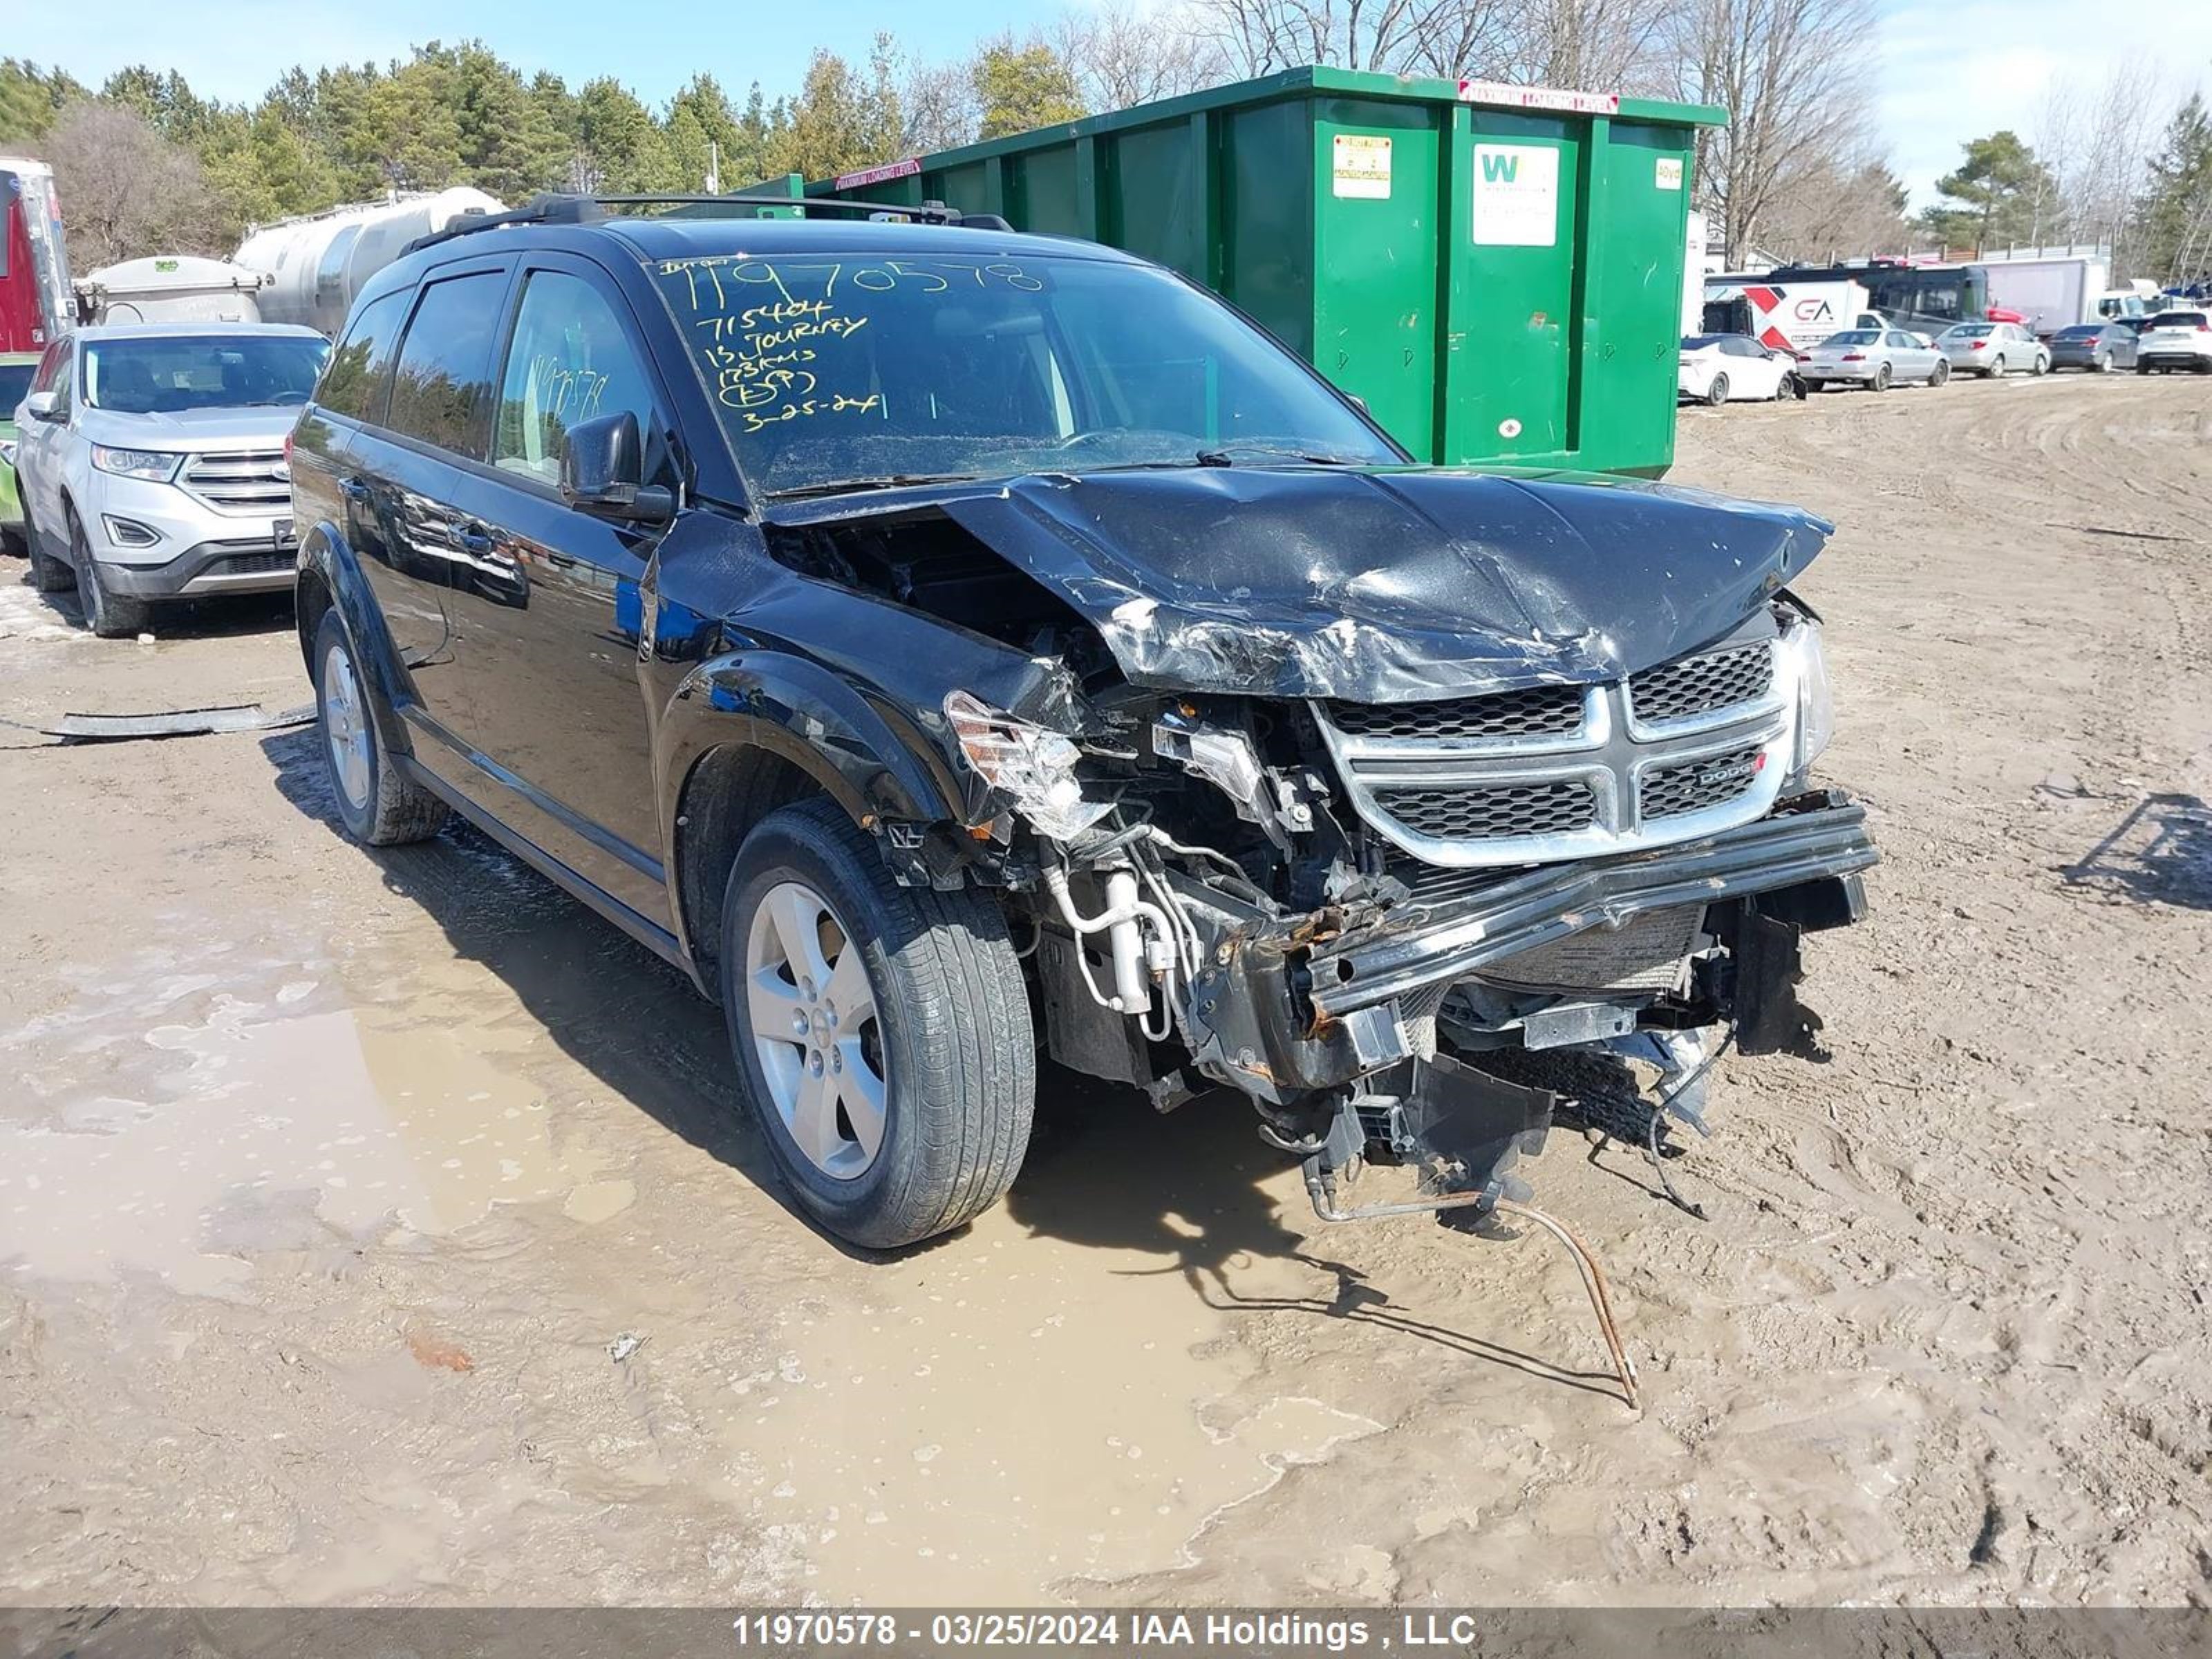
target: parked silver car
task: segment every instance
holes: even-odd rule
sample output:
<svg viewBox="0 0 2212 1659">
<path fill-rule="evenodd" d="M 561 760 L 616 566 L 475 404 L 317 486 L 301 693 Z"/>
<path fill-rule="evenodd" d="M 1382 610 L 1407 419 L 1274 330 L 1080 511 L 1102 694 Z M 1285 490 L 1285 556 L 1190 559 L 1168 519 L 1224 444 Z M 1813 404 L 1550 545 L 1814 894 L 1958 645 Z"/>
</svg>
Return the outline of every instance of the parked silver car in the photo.
<svg viewBox="0 0 2212 1659">
<path fill-rule="evenodd" d="M 1936 343 L 1955 370 L 1989 378 L 2024 371 L 2039 376 L 2048 373 L 2052 364 L 2051 352 L 2025 325 L 2014 323 L 1983 321 L 1956 324 L 1938 337 Z"/>
<path fill-rule="evenodd" d="M 82 327 L 49 345 L 21 408 L 16 466 L 34 585 L 43 592 L 76 587 L 86 626 L 102 637 L 128 636 L 144 628 L 155 601 L 291 587 L 297 556 L 285 442 L 329 353 L 329 342 L 306 327 L 232 324 Z"/>
<path fill-rule="evenodd" d="M 1944 356 L 1923 337 L 1899 329 L 1849 329 L 1829 337 L 1800 358 L 1799 378 L 1813 387 L 1857 385 L 1881 392 L 1893 384 L 1918 382 L 1940 386 L 1948 377 L 1950 368 Z"/>
</svg>

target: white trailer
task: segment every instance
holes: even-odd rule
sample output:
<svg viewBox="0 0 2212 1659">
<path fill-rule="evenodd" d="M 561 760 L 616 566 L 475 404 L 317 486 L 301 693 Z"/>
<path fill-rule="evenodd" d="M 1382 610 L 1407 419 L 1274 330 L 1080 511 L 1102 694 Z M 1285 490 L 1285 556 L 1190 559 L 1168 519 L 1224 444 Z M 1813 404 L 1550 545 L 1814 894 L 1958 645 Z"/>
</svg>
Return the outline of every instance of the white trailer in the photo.
<svg viewBox="0 0 2212 1659">
<path fill-rule="evenodd" d="M 1772 349 L 1803 352 L 1840 330 L 1861 325 L 1869 311 L 1869 294 L 1864 284 L 1849 280 L 1771 283 L 1762 276 L 1723 272 L 1705 279 L 1700 333 L 1746 333 Z"/>
<path fill-rule="evenodd" d="M 415 239 L 445 229 L 461 216 L 502 212 L 504 204 L 482 191 L 460 187 L 437 191 L 396 194 L 385 201 L 345 206 L 252 229 L 234 255 L 234 263 L 269 277 L 259 296 L 262 318 L 267 322 L 306 325 L 333 337 L 341 330 L 354 298 L 369 277 L 398 258 Z"/>
<path fill-rule="evenodd" d="M 2109 258 L 2103 251 L 2078 253 L 2036 249 L 2002 254 L 1984 254 L 1976 262 L 1987 272 L 1990 307 L 2014 310 L 2037 335 L 2046 337 L 2064 327 L 2099 319 L 2098 301 L 2110 291 Z"/>
</svg>

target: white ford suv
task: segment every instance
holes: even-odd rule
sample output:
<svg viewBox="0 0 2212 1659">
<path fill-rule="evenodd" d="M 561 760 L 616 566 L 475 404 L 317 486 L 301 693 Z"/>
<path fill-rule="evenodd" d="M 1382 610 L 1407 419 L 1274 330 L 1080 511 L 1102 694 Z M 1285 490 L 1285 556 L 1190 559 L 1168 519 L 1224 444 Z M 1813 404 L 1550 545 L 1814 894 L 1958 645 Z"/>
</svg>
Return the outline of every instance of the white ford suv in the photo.
<svg viewBox="0 0 2212 1659">
<path fill-rule="evenodd" d="M 102 637 L 129 636 L 144 627 L 155 601 L 284 588 L 293 584 L 297 554 L 285 442 L 301 407 L 311 395 L 330 346 L 306 327 L 208 324 L 83 328 L 49 345 L 18 414 L 17 474 L 34 584 L 44 592 L 76 586 L 86 625 Z"/>
</svg>

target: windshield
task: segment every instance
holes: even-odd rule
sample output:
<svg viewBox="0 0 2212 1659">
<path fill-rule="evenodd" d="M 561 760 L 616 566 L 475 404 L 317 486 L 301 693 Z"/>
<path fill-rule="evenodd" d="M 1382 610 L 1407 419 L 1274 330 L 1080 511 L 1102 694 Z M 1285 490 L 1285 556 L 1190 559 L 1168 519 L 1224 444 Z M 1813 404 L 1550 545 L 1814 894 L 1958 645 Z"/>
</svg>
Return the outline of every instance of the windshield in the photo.
<svg viewBox="0 0 2212 1659">
<path fill-rule="evenodd" d="M 1993 331 L 1990 326 L 1986 325 L 1962 325 L 1954 326 L 1946 331 L 1944 337 L 1952 338 L 1974 338 L 1988 337 Z"/>
<path fill-rule="evenodd" d="M 1822 343 L 1829 345 L 1862 345 L 1877 343 L 1880 338 L 1879 332 L 1873 331 L 1845 331 L 1832 336 Z"/>
<path fill-rule="evenodd" d="M 1696 351 L 1719 345 L 1723 337 L 1718 334 L 1706 334 L 1708 335 L 1684 337 L 1681 342 L 1681 349 L 1685 351 Z"/>
<path fill-rule="evenodd" d="M 2060 330 L 2055 337 L 2064 339 L 2084 339 L 2101 335 L 2105 325 L 2093 324 L 2070 326 Z"/>
<path fill-rule="evenodd" d="M 17 363 L 0 363 L 0 420 L 10 420 L 16 407 L 26 396 L 37 367 L 36 362 Z"/>
<path fill-rule="evenodd" d="M 1195 464 L 1201 452 L 1255 463 L 1299 456 L 1384 465 L 1404 460 L 1302 365 L 1224 307 L 1165 272 L 1119 262 L 1054 257 L 976 263 L 937 258 L 732 256 L 666 262 L 653 268 L 666 302 L 690 339 L 739 464 L 754 488 L 768 495 L 859 481 L 917 477 L 1002 477 L 1028 471 Z"/>
<path fill-rule="evenodd" d="M 202 409 L 302 404 L 311 393 L 330 348 L 327 342 L 308 336 L 150 336 L 88 342 L 85 346 L 84 398 L 88 406 L 121 413 L 172 414 Z"/>
<path fill-rule="evenodd" d="M 2155 329 L 2169 329 L 2173 328 L 2193 329 L 2204 326 L 2207 314 L 2196 312 L 2170 311 L 2160 313 L 2152 319 L 2149 326 Z"/>
</svg>

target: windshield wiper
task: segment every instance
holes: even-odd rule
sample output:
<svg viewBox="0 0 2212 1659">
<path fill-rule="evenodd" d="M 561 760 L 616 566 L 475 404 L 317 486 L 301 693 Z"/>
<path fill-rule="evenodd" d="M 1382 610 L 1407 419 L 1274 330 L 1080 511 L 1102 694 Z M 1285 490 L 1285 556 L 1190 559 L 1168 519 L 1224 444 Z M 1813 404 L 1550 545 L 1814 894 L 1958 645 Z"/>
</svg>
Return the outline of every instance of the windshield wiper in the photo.
<svg viewBox="0 0 2212 1659">
<path fill-rule="evenodd" d="M 963 473 L 878 475 L 874 476 L 821 482 L 764 492 L 768 499 L 795 499 L 856 491 L 974 481 L 980 475 Z"/>
<path fill-rule="evenodd" d="M 1357 465 L 1364 464 L 1357 458 L 1332 454 L 1304 452 L 1260 444 L 1236 443 L 1197 452 L 1196 464 L 1204 466 L 1224 467 L 1236 465 L 1235 455 L 1241 454 L 1256 458 L 1287 460 L 1321 465 Z"/>
</svg>

